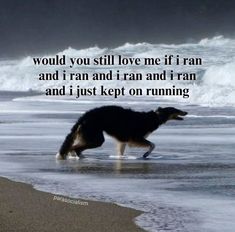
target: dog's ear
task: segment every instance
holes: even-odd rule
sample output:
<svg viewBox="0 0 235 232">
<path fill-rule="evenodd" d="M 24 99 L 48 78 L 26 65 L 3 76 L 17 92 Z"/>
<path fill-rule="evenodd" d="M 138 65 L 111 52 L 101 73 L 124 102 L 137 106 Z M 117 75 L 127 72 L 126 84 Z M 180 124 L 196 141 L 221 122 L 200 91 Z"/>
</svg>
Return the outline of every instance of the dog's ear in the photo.
<svg viewBox="0 0 235 232">
<path fill-rule="evenodd" d="M 154 112 L 158 113 L 163 109 L 161 107 L 157 107 L 159 108 Z"/>
</svg>

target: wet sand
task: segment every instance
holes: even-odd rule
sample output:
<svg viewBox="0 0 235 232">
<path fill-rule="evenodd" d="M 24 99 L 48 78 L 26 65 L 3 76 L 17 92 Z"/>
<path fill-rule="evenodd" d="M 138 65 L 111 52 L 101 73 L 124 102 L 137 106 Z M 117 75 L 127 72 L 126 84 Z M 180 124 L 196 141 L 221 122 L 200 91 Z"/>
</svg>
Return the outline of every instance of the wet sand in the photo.
<svg viewBox="0 0 235 232">
<path fill-rule="evenodd" d="M 35 190 L 31 185 L 11 181 L 4 178 L 0 178 L 0 224 L 1 232 L 33 232 L 46 231 L 55 232 L 65 232 L 63 231 L 78 232 L 118 232 L 125 231 L 132 232 L 145 231 L 136 226 L 133 219 L 142 213 L 140 211 L 134 210 L 116 205 L 114 204 L 83 200 L 73 199 L 66 197 L 55 200 L 55 195 Z"/>
</svg>

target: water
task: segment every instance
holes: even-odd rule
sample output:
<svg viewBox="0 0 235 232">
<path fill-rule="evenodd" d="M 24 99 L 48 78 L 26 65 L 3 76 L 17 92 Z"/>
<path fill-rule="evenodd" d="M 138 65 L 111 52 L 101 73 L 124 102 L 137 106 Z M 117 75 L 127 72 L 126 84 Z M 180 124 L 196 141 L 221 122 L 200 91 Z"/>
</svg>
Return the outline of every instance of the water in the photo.
<svg viewBox="0 0 235 232">
<path fill-rule="evenodd" d="M 38 91 L 45 91 L 46 88 L 66 86 L 69 87 L 70 85 L 84 87 L 88 87 L 92 88 L 101 84 L 107 87 L 120 87 L 125 86 L 126 89 L 133 88 L 159 88 L 163 87 L 171 88 L 175 85 L 178 88 L 190 88 L 190 98 L 183 98 L 182 96 L 174 97 L 169 96 L 168 99 L 189 104 L 198 104 L 208 106 L 234 105 L 235 93 L 235 81 L 234 77 L 235 63 L 235 40 L 226 38 L 222 36 L 218 36 L 211 39 L 203 39 L 199 42 L 194 44 L 183 44 L 177 45 L 138 43 L 140 44 L 132 44 L 126 43 L 125 45 L 112 49 L 95 47 L 79 50 L 69 48 L 57 54 L 60 55 L 66 55 L 68 59 L 71 57 L 91 57 L 89 58 L 99 57 L 107 54 L 120 55 L 124 57 L 129 57 L 134 58 L 138 57 L 143 58 L 159 57 L 163 59 L 164 55 L 178 55 L 181 57 L 200 57 L 203 61 L 203 65 L 199 66 L 184 66 L 180 65 L 164 66 L 129 66 L 102 66 L 98 67 L 93 65 L 87 66 L 74 66 L 72 69 L 68 66 L 40 66 L 34 67 L 32 57 L 27 57 L 21 60 L 6 60 L 0 61 L 0 90 L 25 91 L 33 90 Z M 174 80 L 158 81 L 148 81 L 144 80 L 140 81 L 99 81 L 99 83 L 92 80 L 86 81 L 76 81 L 60 80 L 52 82 L 50 81 L 40 81 L 37 76 L 41 72 L 55 72 L 56 68 L 61 72 L 66 69 L 67 73 L 73 72 L 86 73 L 93 73 L 99 70 L 99 72 L 106 72 L 111 69 L 115 72 L 116 70 L 120 70 L 121 73 L 126 72 L 140 72 L 144 74 L 151 72 L 162 72 L 164 68 L 168 71 L 173 70 L 176 72 L 196 72 L 198 78 L 196 82 L 188 81 L 178 81 Z M 168 98 L 165 95 L 164 99 Z"/>
<path fill-rule="evenodd" d="M 34 92 L 42 90 L 48 83 L 37 83 L 33 76 L 36 72 L 30 63 L 30 57 L 19 61 L 1 61 L 0 68 L 1 77 L 0 94 L 0 175 L 11 179 L 30 183 L 37 189 L 63 195 L 112 202 L 144 211 L 145 213 L 136 218 L 136 223 L 148 231 L 158 231 L 233 232 L 235 225 L 234 219 L 235 213 L 235 186 L 234 182 L 235 174 L 235 140 L 234 75 L 232 71 L 234 66 L 234 40 L 218 37 L 211 39 L 205 39 L 196 44 L 173 45 L 127 44 L 111 51 L 131 56 L 140 56 L 170 53 L 200 55 L 207 61 L 197 72 L 201 74 L 200 78 L 195 84 L 189 83 L 185 84 L 193 90 L 192 95 L 189 99 L 175 98 L 151 98 L 145 97 L 133 98 L 125 97 L 114 100 L 110 98 L 84 98 L 78 101 L 71 97 L 59 97 L 47 98 Z M 55 161 L 55 155 L 65 136 L 79 116 L 88 109 L 102 105 L 115 104 L 130 107 L 136 110 L 152 110 L 158 107 L 173 106 L 189 112 L 184 121 L 172 121 L 161 127 L 148 138 L 157 146 L 148 160 L 137 159 L 144 153 L 144 149 L 128 148 L 124 159 L 117 159 L 115 152 L 115 142 L 107 136 L 104 145 L 100 148 L 84 152 L 86 159 L 79 160 Z M 106 49 L 91 48 L 86 50 L 79 50 L 69 49 L 63 52 L 73 56 L 85 54 L 91 56 L 107 53 Z"/>
</svg>

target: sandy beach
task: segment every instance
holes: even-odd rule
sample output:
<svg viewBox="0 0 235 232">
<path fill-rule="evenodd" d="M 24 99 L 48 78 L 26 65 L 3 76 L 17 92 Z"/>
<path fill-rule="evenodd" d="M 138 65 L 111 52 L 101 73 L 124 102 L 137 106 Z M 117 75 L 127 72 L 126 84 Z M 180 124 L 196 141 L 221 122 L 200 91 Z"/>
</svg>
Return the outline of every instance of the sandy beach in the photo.
<svg viewBox="0 0 235 232">
<path fill-rule="evenodd" d="M 104 145 L 100 148 L 87 150 L 84 154 L 85 158 L 56 161 L 55 155 L 68 132 L 80 116 L 86 111 L 99 105 L 113 104 L 111 101 L 103 101 L 102 99 L 77 101 L 66 98 L 56 98 L 50 99 L 32 92 L 14 92 L 0 91 L 0 175 L 16 182 L 0 179 L 0 232 L 69 231 L 89 232 L 98 231 L 104 232 L 123 231 L 176 232 L 234 232 L 235 223 L 233 219 L 235 214 L 234 197 L 235 160 L 234 156 L 235 120 L 235 107 L 208 107 L 188 105 L 157 100 L 157 106 L 172 106 L 189 112 L 185 120 L 167 123 L 149 136 L 150 141 L 156 143 L 156 148 L 147 160 L 138 159 L 144 151 L 138 148 L 127 148 L 125 156 L 121 159 L 116 156 L 115 141 L 107 135 Z M 124 99 L 116 104 L 142 111 L 147 111 L 156 108 L 156 102 L 144 99 L 133 100 Z M 89 200 L 87 205 L 70 203 L 82 198 L 81 203 Z M 58 199 L 54 200 L 55 196 L 64 196 L 64 201 Z M 121 205 L 128 208 L 116 206 Z"/>
<path fill-rule="evenodd" d="M 106 232 L 117 232 L 121 231 L 136 232 L 144 231 L 136 226 L 133 221 L 142 212 L 122 207 L 113 204 L 96 202 L 94 201 L 88 201 L 80 200 L 81 204 L 75 204 L 64 202 L 60 200 L 55 200 L 55 195 L 35 190 L 30 185 L 17 182 L 14 182 L 4 178 L 0 178 L 0 224 L 1 232 L 27 232 L 48 231 L 52 232 L 56 231 L 85 232 Z M 75 202 L 78 200 L 65 197 L 64 199 Z"/>
</svg>

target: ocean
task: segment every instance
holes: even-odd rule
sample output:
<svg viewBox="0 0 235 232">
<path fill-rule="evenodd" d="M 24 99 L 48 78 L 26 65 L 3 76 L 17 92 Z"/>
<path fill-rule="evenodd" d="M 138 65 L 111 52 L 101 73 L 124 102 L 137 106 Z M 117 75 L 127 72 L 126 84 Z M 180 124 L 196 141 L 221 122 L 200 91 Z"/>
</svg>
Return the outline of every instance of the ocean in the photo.
<svg viewBox="0 0 235 232">
<path fill-rule="evenodd" d="M 136 220 L 137 224 L 148 231 L 159 232 L 167 231 L 192 232 L 210 231 L 217 232 L 233 232 L 235 225 L 234 219 L 235 213 L 235 185 L 234 181 L 235 173 L 235 80 L 234 76 L 235 66 L 235 40 L 218 36 L 210 39 L 206 38 L 194 44 L 151 44 L 145 43 L 133 44 L 127 43 L 122 46 L 112 49 L 95 47 L 79 50 L 69 48 L 57 54 L 71 57 L 95 57 L 107 54 L 121 55 L 127 57 L 162 57 L 166 54 L 174 54 L 184 57 L 200 57 L 204 60 L 201 66 L 174 66 L 168 67 L 178 72 L 195 72 L 197 76 L 197 81 L 112 81 L 106 80 L 97 82 L 91 81 L 39 81 L 37 77 L 38 72 L 53 72 L 54 67 L 39 66 L 35 68 L 32 62 L 32 56 L 16 60 L 0 60 L 0 175 L 15 180 L 32 184 L 36 189 L 72 197 L 112 202 L 144 211 Z M 56 161 L 55 156 L 63 140 L 76 120 L 87 110 L 98 106 L 111 104 L 119 105 L 143 111 L 153 110 L 160 106 L 163 107 L 172 106 L 189 112 L 184 121 L 171 121 L 162 126 L 150 136 L 149 140 L 155 143 L 156 147 L 148 160 L 137 159 L 144 153 L 144 149 L 128 148 L 125 156 L 121 159 L 115 155 L 115 142 L 107 135 L 105 143 L 101 148 L 84 151 L 85 159 L 71 159 L 64 161 Z M 45 88 L 58 88 L 63 85 L 68 87 L 72 84 L 86 88 L 100 84 L 110 87 L 143 88 L 170 88 L 174 85 L 180 88 L 189 88 L 191 97 L 173 96 L 123 96 L 118 98 L 99 96 L 94 97 L 84 96 L 78 99 L 73 96 L 60 96 L 48 97 L 43 94 Z M 99 67 L 103 71 L 120 69 L 127 72 L 162 72 L 166 67 L 159 66 L 149 67 L 142 66 L 134 67 L 128 65 L 124 67 Z M 88 67 L 74 67 L 73 70 L 82 71 L 90 73 L 98 68 L 94 66 Z M 59 71 L 70 67 L 56 67 Z"/>
</svg>

